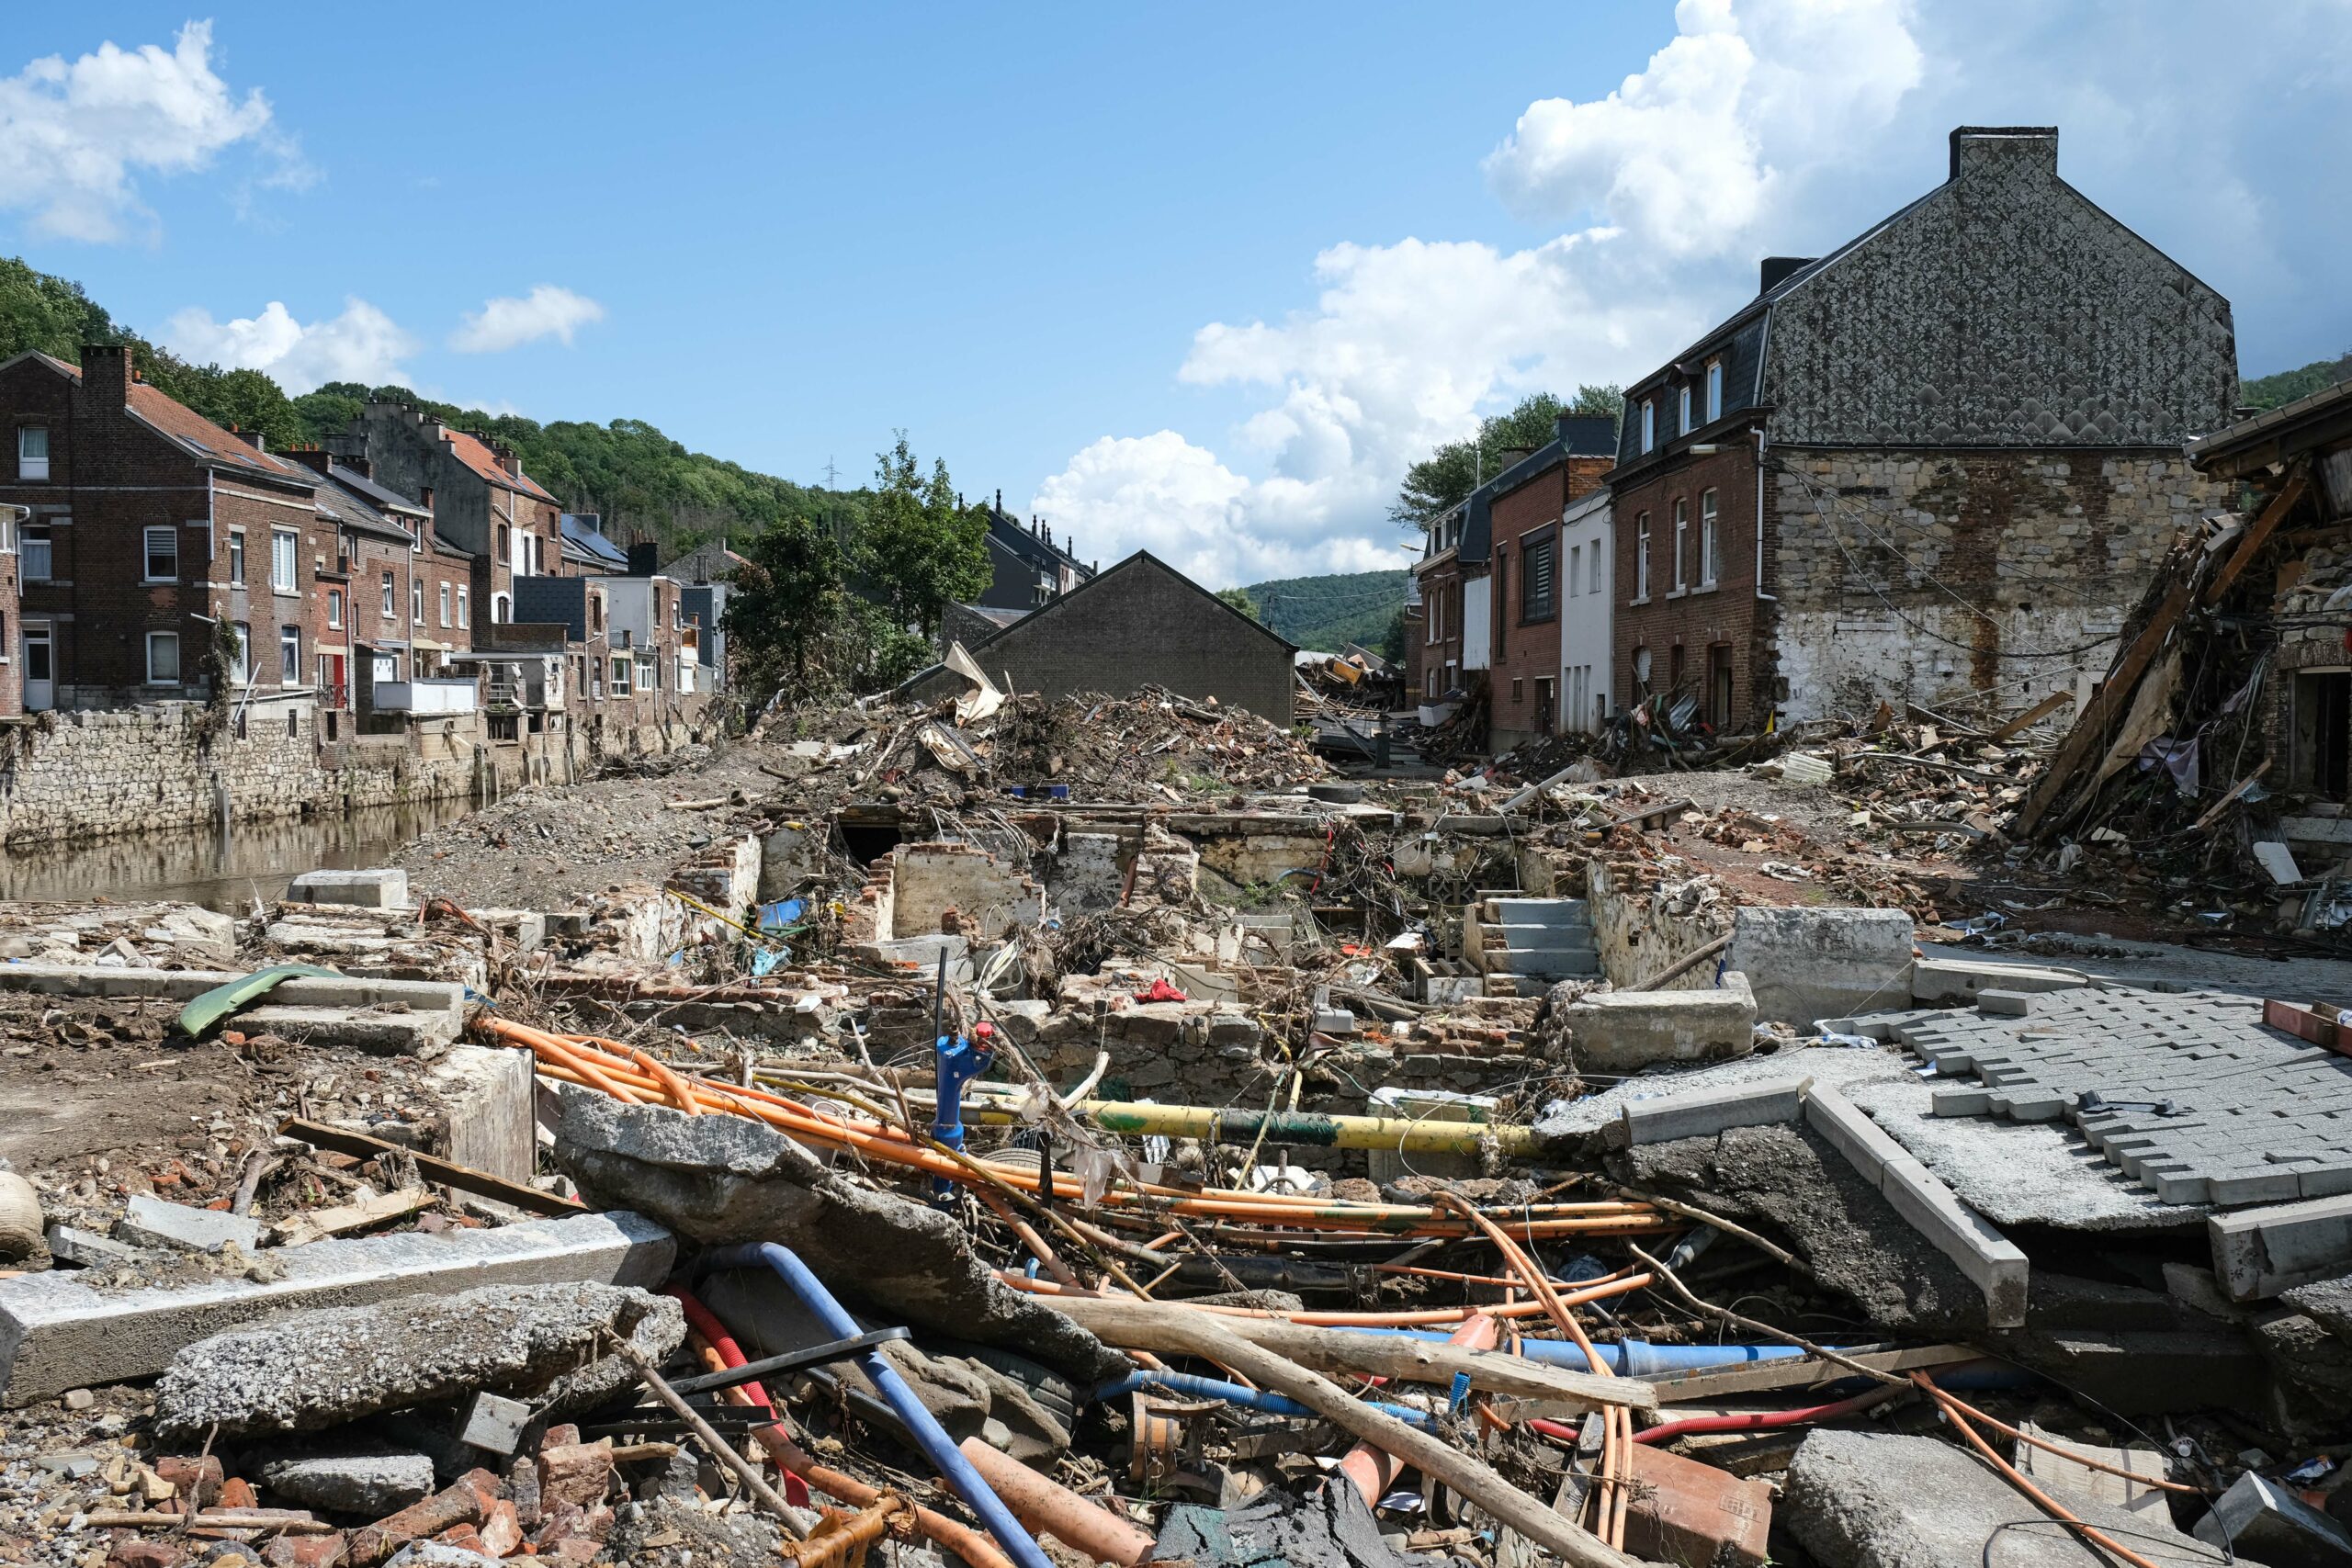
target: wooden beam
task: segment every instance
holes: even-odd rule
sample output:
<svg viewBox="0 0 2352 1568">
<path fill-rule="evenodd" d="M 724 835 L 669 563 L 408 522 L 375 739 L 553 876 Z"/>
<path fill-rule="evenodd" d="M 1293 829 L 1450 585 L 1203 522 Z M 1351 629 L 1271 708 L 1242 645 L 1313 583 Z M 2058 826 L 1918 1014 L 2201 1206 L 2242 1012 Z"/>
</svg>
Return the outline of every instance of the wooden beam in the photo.
<svg viewBox="0 0 2352 1568">
<path fill-rule="evenodd" d="M 2273 759 L 2266 759 L 2252 773 L 2233 785 L 2191 825 L 2191 831 L 2201 830 L 2214 821 L 2229 805 L 2238 799 L 2270 770 Z"/>
<path fill-rule="evenodd" d="M 2018 838 L 2030 835 L 2069 784 L 2075 769 L 2093 748 L 2103 744 L 2109 724 L 2132 694 L 2140 679 L 2188 609 L 2191 596 L 2192 572 L 2184 566 L 2157 610 L 2112 670 L 2104 683 L 2072 728 L 2018 813 L 2014 830 Z"/>
<path fill-rule="evenodd" d="M 1040 1299 L 1114 1347 L 1184 1353 L 1193 1342 L 1198 1321 L 1204 1319 L 1241 1339 L 1313 1371 L 1346 1377 L 1374 1376 L 1447 1386 L 1458 1373 L 1469 1375 L 1473 1389 L 1563 1404 L 1581 1411 L 1612 1406 L 1654 1409 L 1657 1397 L 1641 1380 L 1583 1372 L 1513 1356 L 1401 1336 L 1363 1334 L 1279 1320 L 1209 1314 L 1177 1303 L 1064 1294 Z"/>
<path fill-rule="evenodd" d="M 297 1118 L 288 1118 L 278 1128 L 279 1134 L 327 1150 L 367 1160 L 390 1152 L 409 1156 L 419 1178 L 539 1214 L 559 1217 L 591 1212 L 581 1203 L 461 1165 L 407 1149 L 368 1135 Z"/>
<path fill-rule="evenodd" d="M 1996 742 L 2005 739 L 2047 716 L 2072 697 L 2072 692 L 2061 691 L 2052 694 L 2017 716 L 2007 721 L 1992 732 L 1990 739 Z"/>
<path fill-rule="evenodd" d="M 2310 471 L 2307 464 L 2299 464 L 2240 539 L 2226 563 L 2219 570 L 2203 596 L 2207 606 L 2218 604 L 2309 489 Z"/>
<path fill-rule="evenodd" d="M 1662 1405 L 1820 1385 L 1852 1378 L 1850 1367 L 1804 1356 L 1770 1359 L 1720 1369 L 1712 1369 L 1649 1379 Z M 1879 1371 L 1898 1372 L 1983 1359 L 1983 1351 L 1959 1343 L 1889 1350 L 1860 1349 L 1844 1352 L 1849 1360 Z"/>
</svg>

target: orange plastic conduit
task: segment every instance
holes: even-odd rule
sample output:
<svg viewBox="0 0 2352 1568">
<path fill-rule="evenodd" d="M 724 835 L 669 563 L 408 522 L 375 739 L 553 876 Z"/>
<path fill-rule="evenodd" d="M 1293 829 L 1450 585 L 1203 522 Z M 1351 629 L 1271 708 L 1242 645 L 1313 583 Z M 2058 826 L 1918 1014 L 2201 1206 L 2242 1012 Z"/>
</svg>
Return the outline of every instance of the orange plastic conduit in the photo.
<svg viewBox="0 0 2352 1568">
<path fill-rule="evenodd" d="M 1543 1315 L 1547 1310 L 1543 1302 L 1530 1302 L 1386 1312 L 1285 1312 L 1216 1304 L 1172 1303 L 1192 1305 L 1193 1310 L 1218 1315 L 1275 1319 L 1310 1326 L 1432 1327 L 1455 1324 L 1475 1314 L 1501 1319 Z M 1645 1289 L 1654 1282 L 1653 1275 L 1645 1273 L 1613 1275 L 1557 1298 L 1563 1306 L 1571 1307 Z M 999 1270 L 999 1278 L 1015 1290 L 1048 1297 L 1063 1294 L 1100 1295 L 1105 1292 L 1073 1291 L 1009 1270 Z"/>
<path fill-rule="evenodd" d="M 1980 1456 L 1997 1469 L 2006 1479 L 2055 1521 L 2071 1527 L 2081 1538 L 2113 1554 L 2133 1568 L 2160 1568 L 2154 1561 L 2125 1547 L 2100 1529 L 2075 1517 L 2000 1456 L 1965 1419 L 1961 1404 L 1936 1385 L 1924 1371 L 1912 1372 L 1913 1382 L 1939 1405 L 1947 1418 Z"/>
</svg>

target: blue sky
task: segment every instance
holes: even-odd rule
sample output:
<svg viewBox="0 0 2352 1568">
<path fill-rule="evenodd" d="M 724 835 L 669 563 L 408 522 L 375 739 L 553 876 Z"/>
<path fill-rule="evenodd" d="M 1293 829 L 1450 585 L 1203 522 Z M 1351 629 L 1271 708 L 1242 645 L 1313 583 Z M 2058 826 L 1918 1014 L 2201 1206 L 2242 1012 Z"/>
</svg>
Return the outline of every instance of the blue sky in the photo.
<svg viewBox="0 0 2352 1568">
<path fill-rule="evenodd" d="M 1684 0 L 1680 6 L 677 6 L 650 27 L 642 6 L 581 4 L 344 17 L 302 6 L 51 7 L 15 18 L 0 81 L 0 231 L 33 265 L 76 277 L 120 318 L 188 353 L 265 367 L 288 382 L 402 379 L 441 396 L 551 419 L 645 418 L 695 447 L 810 482 L 832 461 L 854 482 L 899 426 L 971 495 L 999 488 L 1105 559 L 1148 546 L 1213 582 L 1403 562 L 1385 507 L 1405 461 L 1531 389 L 1637 376 L 1751 292 L 1758 255 L 1822 251 L 1939 180 L 1954 123 L 2058 123 L 2064 175 L 2231 298 L 2249 375 L 2352 348 L 2352 299 L 2341 287 L 2350 174 L 2333 153 L 2352 93 L 2352 7 L 2317 1 L 2265 7 L 2270 36 L 2219 67 L 2208 7 L 1912 4 L 1898 0 Z"/>
</svg>

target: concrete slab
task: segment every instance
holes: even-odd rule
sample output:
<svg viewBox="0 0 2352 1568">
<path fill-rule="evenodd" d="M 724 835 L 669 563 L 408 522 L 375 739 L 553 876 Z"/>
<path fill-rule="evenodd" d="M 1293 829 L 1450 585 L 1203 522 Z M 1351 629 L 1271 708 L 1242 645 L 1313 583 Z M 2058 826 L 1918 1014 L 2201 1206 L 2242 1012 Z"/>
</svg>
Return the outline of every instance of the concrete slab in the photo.
<svg viewBox="0 0 2352 1568">
<path fill-rule="evenodd" d="M 265 1005 L 239 1014 L 233 1025 L 245 1032 L 266 1032 L 291 1041 L 354 1050 L 379 1056 L 435 1057 L 458 1036 L 462 1026 L 446 1013 L 318 1006 Z"/>
<path fill-rule="evenodd" d="M 1873 1182 L 1907 1222 L 1955 1263 L 1984 1293 L 1990 1326 L 2008 1327 L 2023 1324 L 2027 1302 L 2029 1265 L 2025 1254 L 1978 1214 L 1849 1100 L 1833 1089 L 1816 1087 L 1806 1098 L 1805 1122 L 1840 1151 L 1861 1175 Z"/>
<path fill-rule="evenodd" d="M 2207 1222 L 2215 1275 L 2231 1299 L 2239 1302 L 2265 1299 L 2294 1287 L 2317 1283 L 2352 1270 L 2352 1196 L 2342 1196 L 2212 1214 Z"/>
<path fill-rule="evenodd" d="M 1662 1062 L 1701 1062 L 1744 1055 L 1753 1049 L 1756 1004 L 1745 974 L 1728 970 L 1714 989 L 1601 993 L 1587 996 L 1561 1010 L 1559 1016 L 1572 1032 L 1574 1058 L 1580 1068 L 1603 1072 L 1634 1071 Z"/>
<path fill-rule="evenodd" d="M 1824 1429 L 1808 1436 L 1790 1467 L 1777 1519 L 1824 1568 L 1949 1568 L 1989 1559 L 2006 1568 L 2077 1568 L 2092 1559 L 2069 1533 L 2044 1528 L 2014 1528 L 2019 1520 L 2042 1517 L 1996 1472 L 1960 1446 L 1924 1436 Z M 2170 1529 L 2165 1521 L 2085 1499 L 2074 1510 L 2096 1526 L 2119 1531 L 2132 1548 L 2165 1568 L 2212 1568 L 2211 1550 Z"/>
<path fill-rule="evenodd" d="M 490 1229 L 323 1241 L 272 1252 L 277 1277 L 264 1281 L 232 1276 L 193 1285 L 100 1292 L 63 1269 L 0 1281 L 0 1405 L 17 1405 L 55 1396 L 65 1390 L 159 1374 L 181 1348 L 211 1335 L 289 1311 L 379 1302 L 412 1294 L 452 1292 L 478 1286 L 589 1280 L 658 1288 L 675 1258 L 670 1233 L 638 1214 L 617 1211 Z"/>
<path fill-rule="evenodd" d="M 217 1252 L 232 1244 L 250 1254 L 258 1247 L 263 1230 L 262 1222 L 251 1216 L 177 1204 L 143 1194 L 130 1196 L 124 1217 L 116 1223 L 115 1236 L 130 1245 Z"/>
<path fill-rule="evenodd" d="M 1628 1145 L 1635 1145 L 1717 1134 L 1731 1128 L 1795 1121 L 1803 1114 L 1804 1097 L 1812 1083 L 1811 1077 L 1792 1077 L 1759 1084 L 1663 1095 L 1627 1102 L 1622 1114 Z"/>
<path fill-rule="evenodd" d="M 413 908 L 406 871 L 396 867 L 357 870 L 312 870 L 294 879 L 288 893 L 289 902 L 344 905 L 382 909 Z"/>
<path fill-rule="evenodd" d="M 1736 909 L 1727 966 L 1749 976 L 1759 1018 L 1811 1028 L 1817 1020 L 1900 1005 L 1910 998 L 1914 929 L 1911 918 L 1901 910 L 1750 907 Z"/>
<path fill-rule="evenodd" d="M 2085 972 L 2069 968 L 1944 956 L 1916 959 L 1912 971 L 1912 999 L 1923 1006 L 1950 1005 L 1973 1006 L 1981 989 L 1996 988 L 2012 992 L 2045 992 L 2087 987 L 2094 983 Z"/>
</svg>

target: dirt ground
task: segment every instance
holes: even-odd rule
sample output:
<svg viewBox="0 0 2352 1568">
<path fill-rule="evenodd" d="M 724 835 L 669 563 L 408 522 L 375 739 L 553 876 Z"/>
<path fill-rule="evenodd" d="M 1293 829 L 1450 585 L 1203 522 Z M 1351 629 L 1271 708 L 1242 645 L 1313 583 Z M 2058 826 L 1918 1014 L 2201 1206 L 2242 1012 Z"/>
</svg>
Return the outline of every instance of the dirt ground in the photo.
<svg viewBox="0 0 2352 1568">
<path fill-rule="evenodd" d="M 781 767 L 787 760 L 777 748 L 741 742 L 684 761 L 673 770 L 599 778 L 573 785 L 530 785 L 454 823 L 429 831 L 402 849 L 391 863 L 409 871 L 413 890 L 419 897 L 446 897 L 466 908 L 563 909 L 616 884 L 660 883 L 725 824 L 730 812 L 670 810 L 669 802 L 728 796 L 740 790 L 750 799 L 776 789 L 777 780 L 760 772 L 761 762 Z"/>
</svg>

